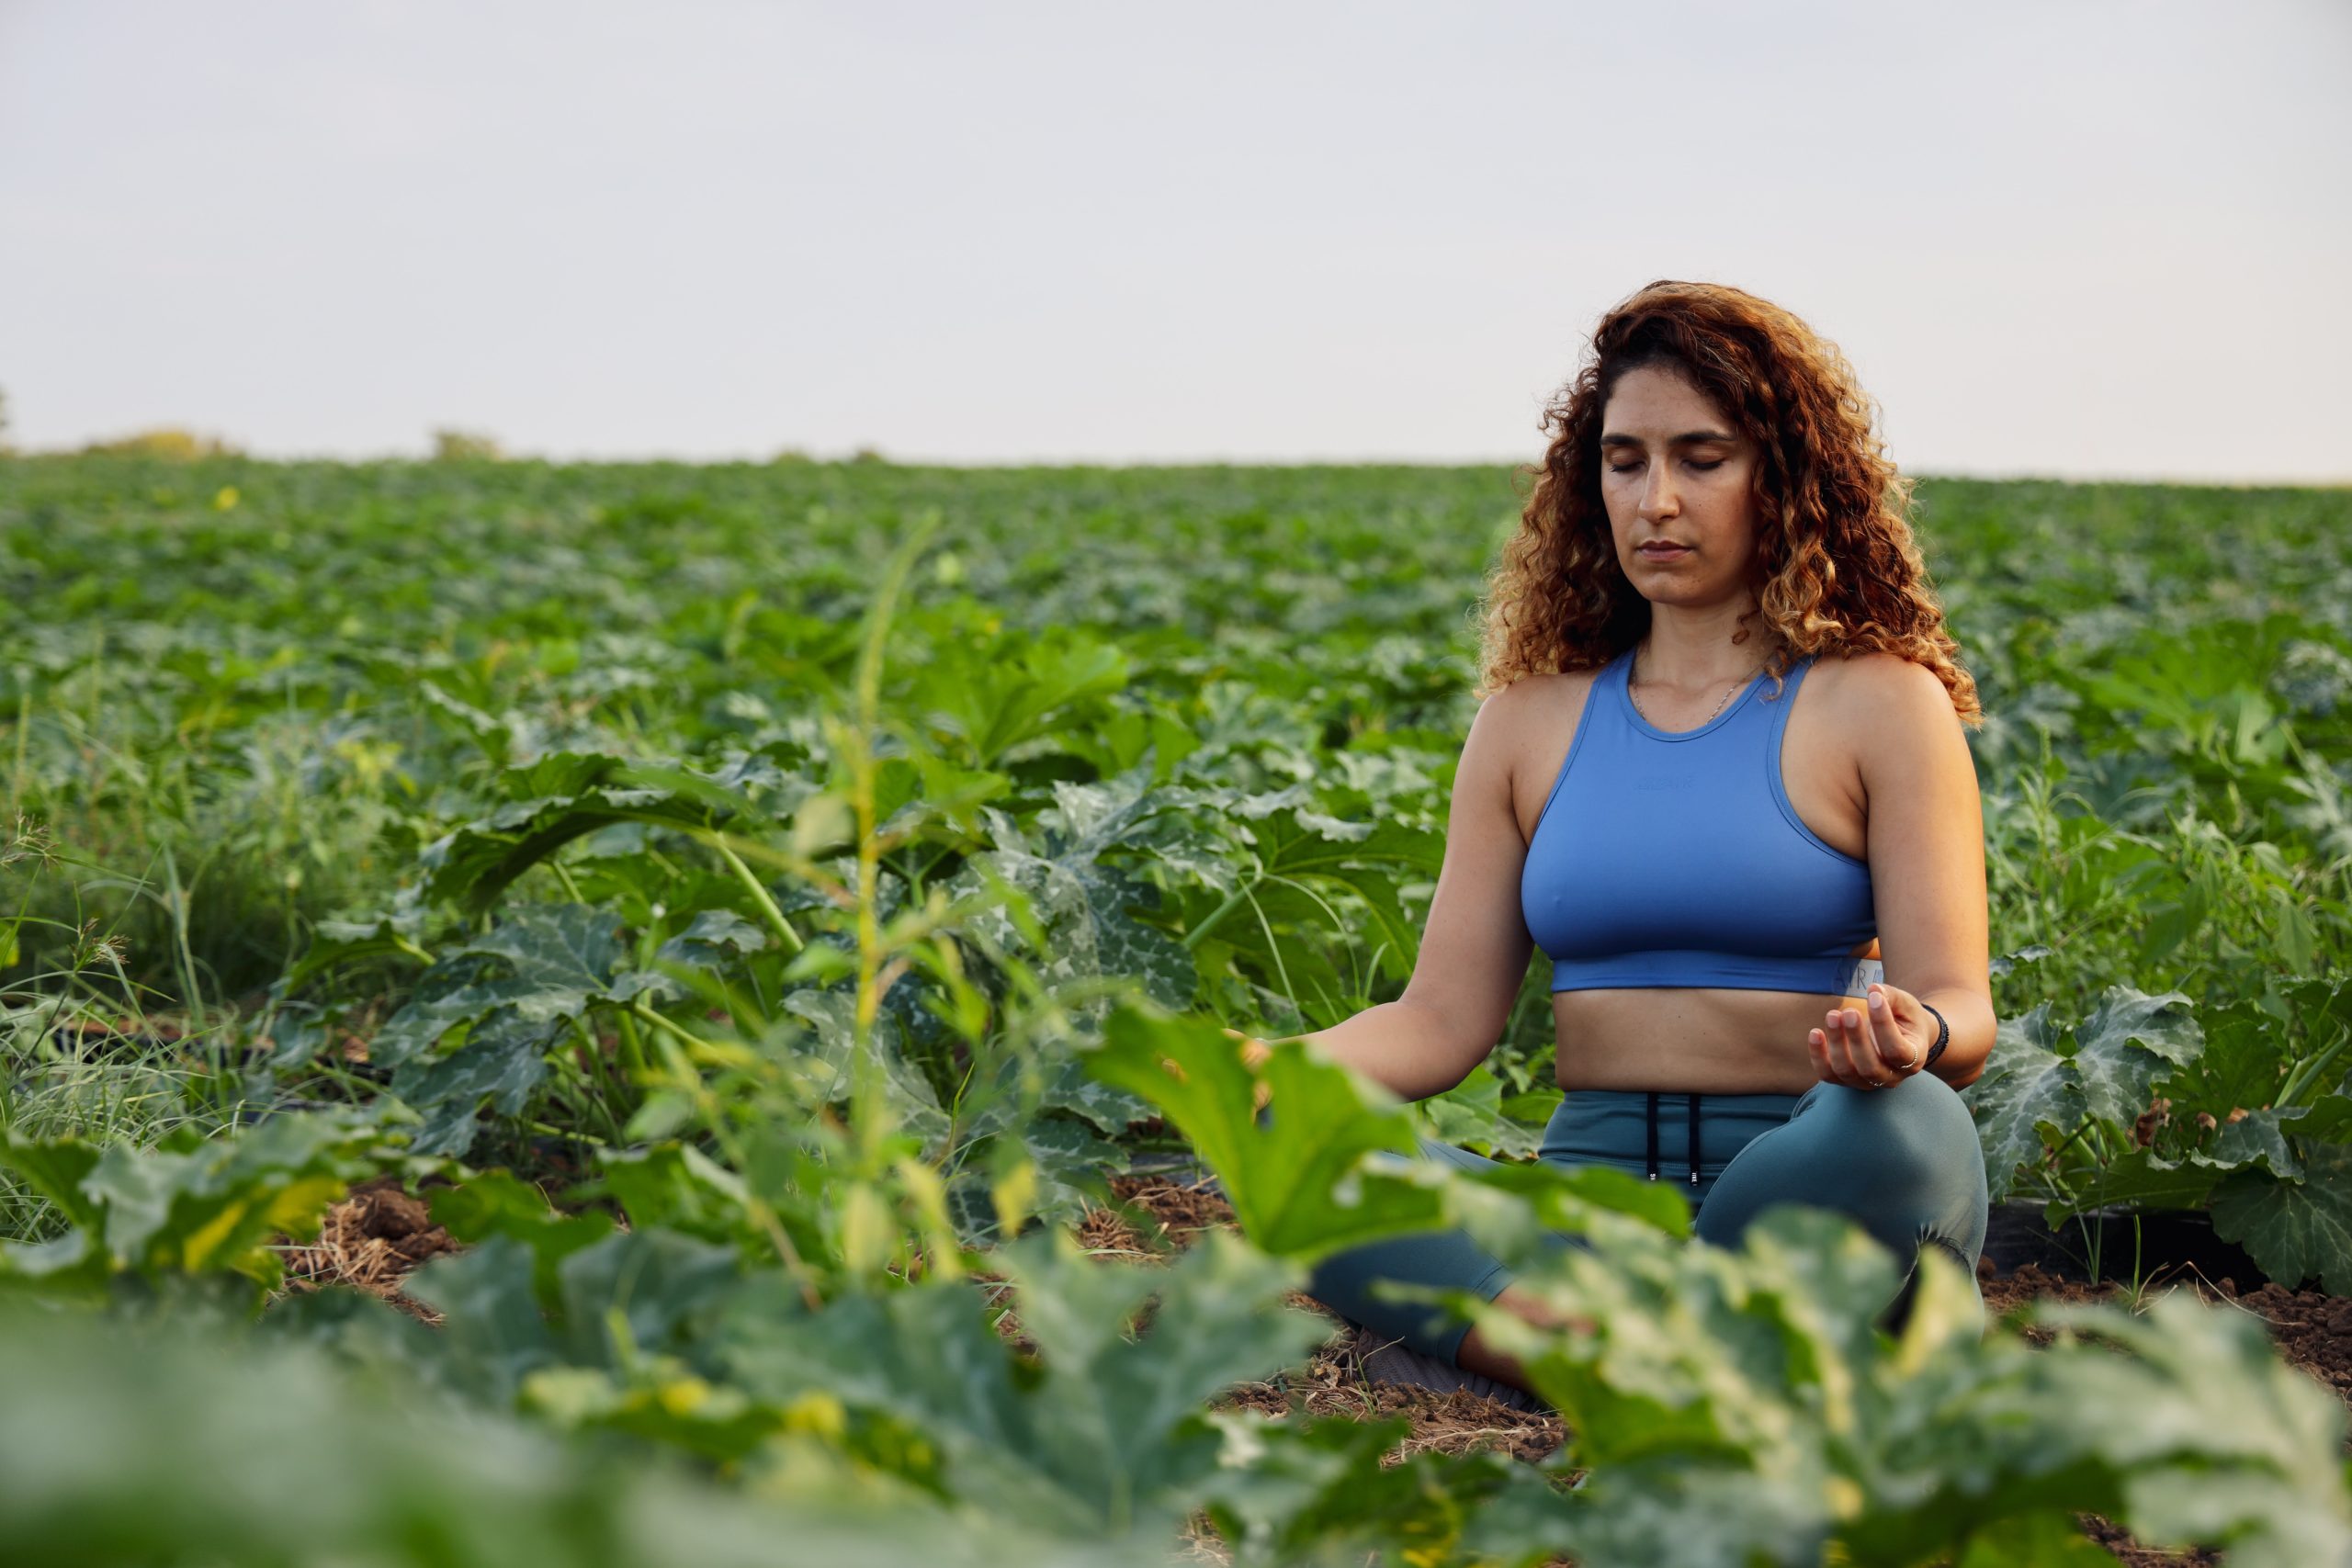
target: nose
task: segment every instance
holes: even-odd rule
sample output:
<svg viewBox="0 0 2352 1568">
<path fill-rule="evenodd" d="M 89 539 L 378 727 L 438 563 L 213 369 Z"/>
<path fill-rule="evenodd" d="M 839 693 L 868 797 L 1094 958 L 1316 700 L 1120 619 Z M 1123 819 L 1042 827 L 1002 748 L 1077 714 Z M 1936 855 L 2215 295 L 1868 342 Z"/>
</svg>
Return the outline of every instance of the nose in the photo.
<svg viewBox="0 0 2352 1568">
<path fill-rule="evenodd" d="M 1679 502 L 1671 487 L 1670 464 L 1653 463 L 1645 479 L 1638 513 L 1645 520 L 1654 520 L 1679 511 Z"/>
</svg>

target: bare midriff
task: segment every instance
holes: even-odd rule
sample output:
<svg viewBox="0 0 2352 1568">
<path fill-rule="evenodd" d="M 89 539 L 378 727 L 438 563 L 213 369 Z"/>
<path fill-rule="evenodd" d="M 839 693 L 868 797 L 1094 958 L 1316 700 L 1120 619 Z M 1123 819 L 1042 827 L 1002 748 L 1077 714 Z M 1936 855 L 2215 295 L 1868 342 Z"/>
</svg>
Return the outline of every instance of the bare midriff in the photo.
<svg viewBox="0 0 2352 1568">
<path fill-rule="evenodd" d="M 1782 991 L 1710 987 L 1572 989 L 1554 993 L 1557 1081 L 1562 1089 L 1634 1089 L 1675 1092 L 1800 1094 L 1820 1081 L 1808 1055 L 1807 1033 L 1838 1005 L 1862 1006 L 1860 998 Z M 1788 718 L 1781 759 L 1785 791 L 1800 818 L 1823 841 L 1857 859 L 1866 855 L 1867 812 L 1851 740 L 1855 723 L 1838 712 L 1846 686 L 1836 661 L 1823 661 L 1801 687 Z M 1544 676 L 1545 705 L 1537 713 L 1522 759 L 1525 777 L 1513 788 L 1523 840 L 1532 841 L 1541 804 L 1555 780 L 1592 682 L 1589 674 Z M 1703 708 L 1651 716 L 1655 723 L 1682 730 L 1704 722 Z M 1861 956 L 1880 957 L 1875 941 Z"/>
<path fill-rule="evenodd" d="M 1807 1051 L 1807 1036 L 1831 1009 L 1854 1000 L 1835 996 L 1734 988 L 1662 987 L 1573 990 L 1553 993 L 1557 1046 L 1556 1078 L 1562 1089 L 1634 1089 L 1718 1094 L 1801 1094 L 1819 1081 Z"/>
</svg>

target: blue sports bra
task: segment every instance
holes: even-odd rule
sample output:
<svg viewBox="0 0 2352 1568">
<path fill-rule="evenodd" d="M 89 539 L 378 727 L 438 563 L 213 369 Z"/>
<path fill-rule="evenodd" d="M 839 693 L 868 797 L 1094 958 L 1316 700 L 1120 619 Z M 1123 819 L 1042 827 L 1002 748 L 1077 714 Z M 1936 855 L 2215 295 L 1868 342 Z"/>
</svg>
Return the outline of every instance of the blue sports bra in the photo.
<svg viewBox="0 0 2352 1568">
<path fill-rule="evenodd" d="M 1520 897 L 1529 933 L 1554 961 L 1552 989 L 1689 987 L 1732 987 L 1849 996 L 1883 973 L 1877 960 L 1861 960 L 1877 931 L 1869 864 L 1831 847 L 1804 825 L 1789 801 L 1781 771 L 1781 750 L 1789 708 L 1813 658 L 1796 662 L 1777 698 L 1758 694 L 1770 677 L 1760 672 L 1721 714 L 1697 728 L 1677 734 L 1654 728 L 1633 707 L 1626 690 L 1631 649 L 1610 660 L 1594 681 L 1561 771 L 1543 808 L 1523 865 Z"/>
</svg>

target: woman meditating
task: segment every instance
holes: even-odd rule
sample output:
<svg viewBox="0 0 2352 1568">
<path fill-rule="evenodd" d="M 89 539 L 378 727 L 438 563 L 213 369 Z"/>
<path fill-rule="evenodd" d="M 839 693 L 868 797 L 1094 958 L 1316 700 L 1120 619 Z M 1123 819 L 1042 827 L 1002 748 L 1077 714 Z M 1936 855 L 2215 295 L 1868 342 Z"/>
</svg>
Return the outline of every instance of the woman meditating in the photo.
<svg viewBox="0 0 2352 1568">
<path fill-rule="evenodd" d="M 1905 520 L 1910 491 L 1871 431 L 1869 406 L 1839 353 L 1784 310 L 1727 287 L 1659 281 L 1602 320 L 1588 363 L 1544 413 L 1549 450 L 1488 592 L 1481 696 L 1453 784 L 1444 859 L 1413 976 L 1402 996 L 1305 1038 L 1408 1100 L 1448 1090 L 1491 1052 L 1538 943 L 1549 954 L 1560 1103 L 1538 1156 L 1555 1165 L 1604 1164 L 1678 1186 L 1693 1202 L 1700 1238 L 1729 1246 L 1768 1204 L 1806 1202 L 1848 1213 L 1915 1272 L 1921 1247 L 1945 1247 L 1973 1275 L 1987 1221 L 1987 1183 L 1971 1116 L 1955 1091 L 1979 1074 L 1994 1041 L 1980 795 L 1962 726 L 1983 718 Z M 1376 1279 L 1464 1287 L 1541 1324 L 1555 1320 L 1464 1233 L 1449 1230 L 1366 1245 L 1329 1257 L 1313 1271 L 1308 1292 L 1349 1319 L 1462 1370 L 1525 1390 L 1524 1373 L 1458 1314 L 1372 1297 Z M 1474 1167 L 1479 1156 L 1424 1138 L 1423 1155 Z"/>
</svg>

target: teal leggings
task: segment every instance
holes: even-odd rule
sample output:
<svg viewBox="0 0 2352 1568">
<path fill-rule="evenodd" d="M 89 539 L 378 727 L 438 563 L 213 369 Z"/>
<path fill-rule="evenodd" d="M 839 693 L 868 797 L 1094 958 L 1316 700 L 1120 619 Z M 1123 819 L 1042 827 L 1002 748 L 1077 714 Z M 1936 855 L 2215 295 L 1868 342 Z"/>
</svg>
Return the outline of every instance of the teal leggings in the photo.
<svg viewBox="0 0 2352 1568">
<path fill-rule="evenodd" d="M 1964 1262 L 1972 1286 L 1987 1224 L 1988 1195 L 1982 1153 L 1971 1114 L 1951 1086 L 1924 1072 L 1873 1090 L 1823 1081 L 1801 1095 L 1699 1095 L 1580 1089 L 1567 1094 L 1545 1129 L 1537 1157 L 1558 1167 L 1605 1165 L 1676 1185 L 1694 1203 L 1694 1233 L 1708 1243 L 1731 1246 L 1758 1212 L 1776 1201 L 1810 1204 L 1849 1214 L 1910 1269 L 1921 1247 L 1939 1243 Z M 1312 1269 L 1306 1293 L 1374 1333 L 1454 1365 L 1470 1321 L 1430 1303 L 1376 1301 L 1368 1289 L 1376 1279 L 1465 1289 L 1491 1302 L 1513 1276 L 1459 1228 L 1390 1238 L 1330 1254 Z M 1424 1137 L 1421 1154 L 1468 1168 L 1493 1163 L 1465 1150 Z"/>
</svg>

